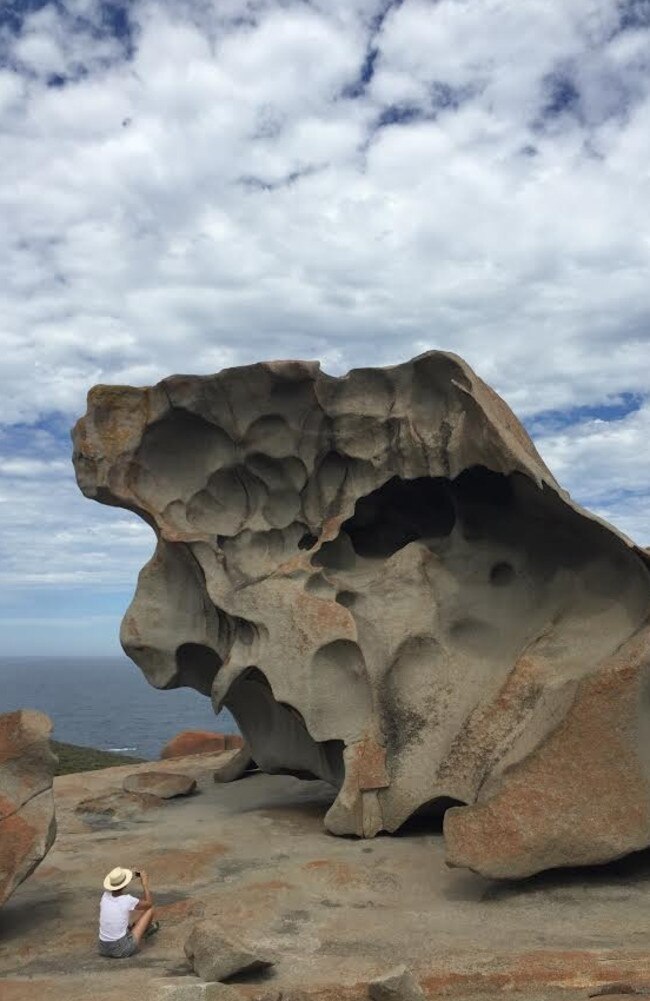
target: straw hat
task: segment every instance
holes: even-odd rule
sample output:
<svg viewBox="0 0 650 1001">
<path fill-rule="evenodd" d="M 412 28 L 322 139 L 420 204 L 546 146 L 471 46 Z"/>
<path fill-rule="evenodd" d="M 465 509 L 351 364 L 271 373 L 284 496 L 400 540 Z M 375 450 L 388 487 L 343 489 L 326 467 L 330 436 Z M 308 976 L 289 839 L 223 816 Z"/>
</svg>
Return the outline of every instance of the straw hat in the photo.
<svg viewBox="0 0 650 1001">
<path fill-rule="evenodd" d="M 103 884 L 104 888 L 108 891 L 116 891 L 122 889 L 130 883 L 133 877 L 132 870 L 120 867 L 116 867 L 109 872 L 105 878 Z"/>
</svg>

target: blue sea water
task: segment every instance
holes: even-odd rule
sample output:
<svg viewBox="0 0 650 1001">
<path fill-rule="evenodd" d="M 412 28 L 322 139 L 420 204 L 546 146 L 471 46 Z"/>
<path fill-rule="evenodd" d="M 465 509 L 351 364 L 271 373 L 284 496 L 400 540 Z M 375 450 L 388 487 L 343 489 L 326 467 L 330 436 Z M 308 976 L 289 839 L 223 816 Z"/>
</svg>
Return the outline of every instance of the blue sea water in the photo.
<svg viewBox="0 0 650 1001">
<path fill-rule="evenodd" d="M 187 729 L 204 729 L 222 732 L 238 732 L 235 722 L 226 709 L 216 717 L 209 699 L 190 689 L 160 691 L 150 686 L 139 669 L 126 658 L 92 658 L 1 657 L 0 662 L 0 713 L 20 708 L 33 708 L 45 712 L 54 722 L 53 738 L 61 741 L 108 750 L 117 750 L 148 759 L 158 758 L 163 744 L 177 733 Z"/>
</svg>

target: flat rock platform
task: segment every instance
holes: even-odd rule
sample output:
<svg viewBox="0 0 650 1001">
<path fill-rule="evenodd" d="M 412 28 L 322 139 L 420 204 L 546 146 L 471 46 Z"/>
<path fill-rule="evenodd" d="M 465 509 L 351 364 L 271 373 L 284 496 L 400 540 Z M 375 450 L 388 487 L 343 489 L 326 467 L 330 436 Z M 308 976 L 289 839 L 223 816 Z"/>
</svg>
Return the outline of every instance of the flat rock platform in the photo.
<svg viewBox="0 0 650 1001">
<path fill-rule="evenodd" d="M 176 985 L 199 985 L 184 963 L 183 944 L 195 919 L 217 916 L 229 934 L 254 940 L 277 957 L 272 973 L 236 985 L 236 996 L 245 1001 L 299 989 L 322 1001 L 354 1001 L 367 997 L 368 980 L 404 962 L 418 975 L 427 997 L 575 1001 L 608 982 L 650 984 L 650 851 L 598 869 L 556 871 L 519 883 L 494 883 L 466 871 L 446 868 L 439 821 L 415 821 L 399 835 L 367 841 L 332 837 L 323 830 L 322 817 L 334 794 L 326 784 L 254 773 L 230 785 L 216 785 L 211 776 L 218 756 L 200 756 L 63 776 L 54 780 L 59 835 L 46 860 L 0 911 L 0 998 L 4 1001 L 146 1001 L 173 998 Z M 96 954 L 97 915 L 103 875 L 116 864 L 144 868 L 149 872 L 162 930 L 135 957 L 118 962 Z M 125 775 L 154 767 L 195 776 L 199 793 L 125 819 L 89 818 L 74 812 L 79 801 L 120 790 Z"/>
</svg>

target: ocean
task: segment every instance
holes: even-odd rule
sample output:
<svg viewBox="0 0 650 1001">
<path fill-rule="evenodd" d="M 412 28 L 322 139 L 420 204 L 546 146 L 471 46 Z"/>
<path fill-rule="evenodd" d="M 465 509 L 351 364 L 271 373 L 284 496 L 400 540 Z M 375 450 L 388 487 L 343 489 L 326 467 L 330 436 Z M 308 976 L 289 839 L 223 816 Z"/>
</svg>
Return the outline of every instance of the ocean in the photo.
<svg viewBox="0 0 650 1001">
<path fill-rule="evenodd" d="M 125 657 L 99 658 L 1 657 L 0 662 L 0 713 L 20 708 L 33 708 L 43 711 L 52 719 L 54 726 L 53 736 L 56 740 L 108 750 L 119 751 L 147 759 L 157 759 L 164 743 L 177 733 L 187 729 L 202 729 L 224 732 L 237 732 L 235 721 L 226 709 L 216 717 L 209 699 L 190 689 L 160 691 L 150 686 L 139 669 Z"/>
</svg>

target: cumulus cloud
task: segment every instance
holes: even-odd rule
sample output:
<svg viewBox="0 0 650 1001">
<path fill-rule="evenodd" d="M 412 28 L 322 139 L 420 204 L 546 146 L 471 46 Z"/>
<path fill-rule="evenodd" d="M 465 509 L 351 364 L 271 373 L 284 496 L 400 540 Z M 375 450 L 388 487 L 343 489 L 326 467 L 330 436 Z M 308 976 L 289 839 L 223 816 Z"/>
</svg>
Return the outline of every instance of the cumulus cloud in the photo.
<svg viewBox="0 0 650 1001">
<path fill-rule="evenodd" d="M 1 487 L 23 509 L 9 520 L 4 573 L 34 581 L 42 571 L 60 579 L 124 579 L 131 522 L 78 500 L 64 453 L 33 455 L 22 430 L 55 413 L 64 424 L 83 411 L 86 389 L 95 382 L 150 383 L 173 371 L 207 372 L 264 357 L 318 357 L 335 374 L 357 364 L 392 364 L 431 347 L 460 352 L 531 424 L 550 465 L 576 495 L 649 540 L 639 456 L 647 447 L 649 241 L 644 210 L 650 196 L 650 22 L 645 5 L 627 0 L 534 0 L 524 5 L 508 0 L 327 0 L 135 0 L 127 5 L 114 0 L 7 4 L 0 29 L 0 274 L 3 296 L 0 414 L 8 446 Z M 537 416 L 591 406 L 595 415 L 553 433 Z M 50 548 L 47 572 L 28 557 L 30 517 Z M 606 408 L 626 394 L 637 401 L 633 415 L 611 418 Z M 62 496 L 54 524 L 46 513 L 54 490 Z"/>
<path fill-rule="evenodd" d="M 609 421 L 598 418 L 580 420 L 560 430 L 539 434 L 537 444 L 545 460 L 562 484 L 578 499 L 596 513 L 615 524 L 641 545 L 650 546 L 650 520 L 648 516 L 648 499 L 650 495 L 650 465 L 647 461 L 648 443 L 650 439 L 650 401 L 623 417 Z"/>
<path fill-rule="evenodd" d="M 24 448 L 30 454 L 12 455 L 7 442 L 0 439 L 0 518 L 3 528 L 0 544 L 0 590 L 49 585 L 102 589 L 108 586 L 132 589 L 139 569 L 152 553 L 155 541 L 151 531 L 142 521 L 116 509 L 96 507 L 94 511 L 80 494 L 71 474 L 67 444 L 53 435 L 44 434 L 38 445 Z"/>
</svg>

